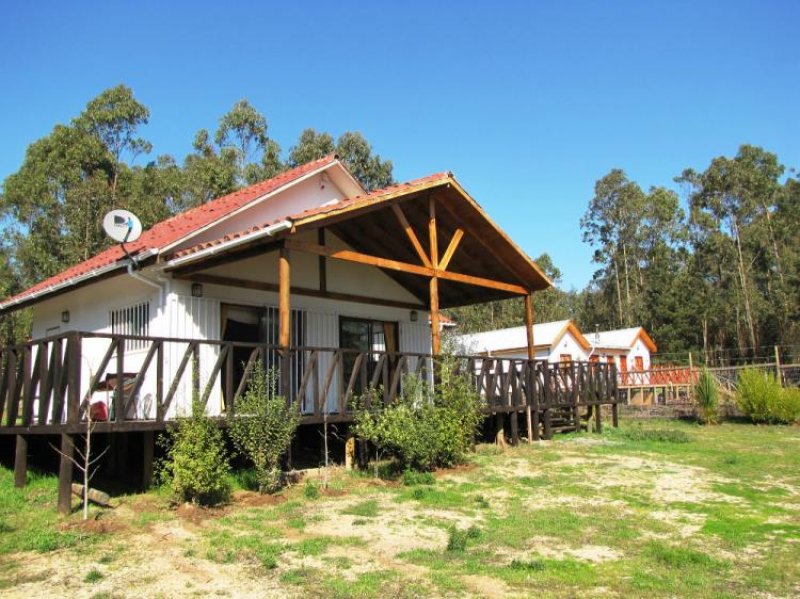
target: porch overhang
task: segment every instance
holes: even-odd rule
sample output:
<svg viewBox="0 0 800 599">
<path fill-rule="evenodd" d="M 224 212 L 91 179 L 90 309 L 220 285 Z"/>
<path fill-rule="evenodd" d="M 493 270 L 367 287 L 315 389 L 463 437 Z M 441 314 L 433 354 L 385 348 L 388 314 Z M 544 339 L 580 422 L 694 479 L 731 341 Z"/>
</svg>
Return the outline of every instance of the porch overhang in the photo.
<svg viewBox="0 0 800 599">
<path fill-rule="evenodd" d="M 287 217 L 292 226 L 270 237 L 258 236 L 257 232 L 251 232 L 252 240 L 241 239 L 234 247 L 224 247 L 225 240 L 188 249 L 168 258 L 163 268 L 178 278 L 201 278 L 207 269 L 280 249 L 315 254 L 322 260 L 335 259 L 370 265 L 380 269 L 418 299 L 422 306 L 432 309 L 431 281 L 436 280 L 438 308 L 447 308 L 528 295 L 551 286 L 551 282 L 541 270 L 486 214 L 449 173 L 414 183 L 396 186 L 380 192 Z M 336 247 L 325 243 L 325 231 L 329 231 L 348 247 Z M 315 230 L 320 232 L 315 243 L 298 240 L 299 234 Z M 220 250 L 211 256 L 206 251 L 216 243 Z"/>
</svg>

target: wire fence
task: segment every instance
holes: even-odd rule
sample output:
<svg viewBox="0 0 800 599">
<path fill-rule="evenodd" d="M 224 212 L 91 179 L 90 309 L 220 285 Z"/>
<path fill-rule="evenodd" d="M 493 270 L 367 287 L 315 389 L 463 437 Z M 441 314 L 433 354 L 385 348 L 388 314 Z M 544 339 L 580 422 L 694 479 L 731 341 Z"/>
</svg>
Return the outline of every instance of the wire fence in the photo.
<svg viewBox="0 0 800 599">
<path fill-rule="evenodd" d="M 800 345 L 772 345 L 768 346 L 734 348 L 710 348 L 706 350 L 664 353 L 652 354 L 651 359 L 652 367 L 676 367 L 687 366 L 715 368 L 725 367 L 758 366 L 765 366 L 779 364 L 789 364 L 800 363 Z"/>
</svg>

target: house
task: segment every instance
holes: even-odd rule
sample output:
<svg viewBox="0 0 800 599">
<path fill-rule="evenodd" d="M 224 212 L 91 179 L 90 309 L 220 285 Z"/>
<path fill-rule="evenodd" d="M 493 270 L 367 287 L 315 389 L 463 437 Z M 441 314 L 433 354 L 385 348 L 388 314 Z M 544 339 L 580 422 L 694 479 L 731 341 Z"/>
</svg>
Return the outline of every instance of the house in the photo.
<svg viewBox="0 0 800 599">
<path fill-rule="evenodd" d="M 237 393 L 254 355 L 246 344 L 260 343 L 270 345 L 262 359 L 277 368 L 283 348 L 316 348 L 321 351 L 295 351 L 279 373 L 281 389 L 301 401 L 304 413 L 341 412 L 343 397 L 371 380 L 391 384 L 396 358 L 380 360 L 377 353 L 409 354 L 402 367 L 414 369 L 419 356 L 439 352 L 442 320 L 438 309 L 508 297 L 526 296 L 551 284 L 545 275 L 490 219 L 450 173 L 442 173 L 367 193 L 333 154 L 238 191 L 158 223 L 126 247 L 114 246 L 0 303 L 0 313 L 29 306 L 33 308 L 33 340 L 64 338 L 72 332 L 82 332 L 77 396 L 107 402 L 113 419 L 137 420 L 168 419 L 187 412 L 198 390 L 209 414 L 219 416 Z M 65 423 L 70 416 L 53 401 L 46 408 L 35 405 L 33 420 L 39 424 Z M 53 361 L 52 343 L 47 343 L 39 354 Z M 201 388 L 193 389 L 189 371 L 196 369 Z M 124 405 L 113 406 L 116 395 L 126 395 Z M 356 363 L 358 352 L 373 354 Z M 317 386 L 309 378 L 323 379 Z"/>
<path fill-rule="evenodd" d="M 586 361 L 591 348 L 584 336 L 570 319 L 546 323 L 537 323 L 532 327 L 535 353 L 535 359 L 555 363 Z M 527 357 L 527 334 L 525 325 L 477 333 L 456 336 L 456 343 L 465 354 L 485 356 L 521 358 Z"/>
<path fill-rule="evenodd" d="M 642 326 L 629 328 L 595 332 L 586 337 L 591 347 L 589 360 L 593 362 L 606 362 L 615 364 L 620 375 L 620 382 L 621 386 L 632 385 L 649 385 L 651 381 L 647 380 L 647 373 L 651 368 L 651 353 L 657 352 L 657 346 Z"/>
<path fill-rule="evenodd" d="M 532 293 L 552 285 L 544 273 L 488 216 L 449 171 L 367 193 L 333 154 L 159 222 L 132 242 L 113 246 L 0 303 L 0 314 L 27 307 L 33 310 L 32 341 L 0 349 L 0 439 L 15 438 L 15 481 L 24 485 L 29 441 L 60 434 L 59 510 L 69 510 L 72 470 L 70 437 L 83 432 L 88 412 L 96 422 L 96 431 L 123 440 L 138 434 L 145 485 L 152 473 L 153 433 L 200 402 L 210 416 L 230 417 L 255 363 L 261 361 L 276 374 L 278 391 L 302 408 L 302 425 L 353 421 L 351 399 L 367 387 L 378 389 L 384 402 L 393 401 L 407 372 L 432 380 L 444 325 L 440 309 L 515 297 L 524 299 L 526 328 L 533 326 Z M 487 400 L 486 411 L 511 420 L 512 441 L 517 439 L 518 418 L 528 412 L 528 438 L 538 438 L 540 415 L 545 436 L 550 435 L 550 401 L 542 388 L 488 387 L 480 377 L 472 382 Z M 616 406 L 611 384 L 602 400 Z M 533 359 L 533 339 L 527 340 L 528 360 Z M 571 394 L 552 401 L 578 401 Z"/>
</svg>

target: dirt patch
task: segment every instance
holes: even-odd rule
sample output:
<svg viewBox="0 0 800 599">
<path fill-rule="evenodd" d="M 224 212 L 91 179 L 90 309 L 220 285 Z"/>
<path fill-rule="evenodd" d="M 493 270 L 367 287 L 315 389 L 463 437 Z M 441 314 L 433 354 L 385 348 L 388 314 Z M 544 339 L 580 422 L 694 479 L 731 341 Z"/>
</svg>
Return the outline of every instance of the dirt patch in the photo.
<svg viewBox="0 0 800 599">
<path fill-rule="evenodd" d="M 493 599 L 504 599 L 512 595 L 508 586 L 504 581 L 487 576 L 473 575 L 467 575 L 460 577 L 468 589 L 478 597 Z"/>
<path fill-rule="evenodd" d="M 233 493 L 232 498 L 232 503 L 238 506 L 247 507 L 258 507 L 279 505 L 285 503 L 288 499 L 283 495 L 279 495 L 261 494 L 256 492 L 240 490 Z"/>
<path fill-rule="evenodd" d="M 176 513 L 179 518 L 190 522 L 197 525 L 206 520 L 221 518 L 225 513 L 225 508 L 211 508 L 189 503 L 183 503 L 176 508 Z"/>
<path fill-rule="evenodd" d="M 320 495 L 327 497 L 341 497 L 347 495 L 347 492 L 341 489 L 335 489 L 330 487 L 328 488 L 320 488 L 319 491 Z"/>
<path fill-rule="evenodd" d="M 81 520 L 62 524 L 59 528 L 65 531 L 74 531 L 95 534 L 100 534 L 117 533 L 127 529 L 127 526 L 118 521 L 102 518 L 92 518 L 87 520 Z"/>
<path fill-rule="evenodd" d="M 475 464 L 468 463 L 464 464 L 460 464 L 448 469 L 438 469 L 433 472 L 436 479 L 457 477 L 462 474 L 467 474 L 473 472 L 476 468 Z"/>
</svg>

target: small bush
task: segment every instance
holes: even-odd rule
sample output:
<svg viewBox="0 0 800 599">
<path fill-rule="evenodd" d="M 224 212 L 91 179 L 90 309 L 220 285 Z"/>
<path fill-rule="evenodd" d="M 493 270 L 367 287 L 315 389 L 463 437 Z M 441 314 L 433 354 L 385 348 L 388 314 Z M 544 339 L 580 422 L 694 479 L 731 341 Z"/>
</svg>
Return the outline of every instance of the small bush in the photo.
<svg viewBox="0 0 800 599">
<path fill-rule="evenodd" d="M 94 583 L 99 581 L 103 579 L 104 577 L 103 573 L 96 569 L 91 569 L 85 576 L 83 580 L 86 583 Z"/>
<path fill-rule="evenodd" d="M 403 471 L 403 484 L 407 486 L 424 485 L 435 485 L 435 478 L 431 472 L 420 472 L 408 469 Z"/>
<path fill-rule="evenodd" d="M 749 368 L 741 372 L 737 384 L 736 400 L 738 407 L 755 423 L 792 423 L 800 420 L 800 392 L 796 389 L 783 389 L 775 375 L 756 368 Z"/>
<path fill-rule="evenodd" d="M 305 485 L 303 493 L 305 498 L 313 500 L 319 498 L 320 492 L 318 486 L 310 481 L 307 481 Z"/>
<path fill-rule="evenodd" d="M 217 424 L 205 415 L 204 407 L 195 401 L 192 416 L 178 419 L 176 424 L 169 432 L 167 458 L 163 465 L 161 477 L 164 482 L 168 482 L 176 499 L 206 505 L 216 505 L 228 500 L 231 488 L 228 476 L 230 469 L 223 436 Z"/>
<path fill-rule="evenodd" d="M 235 417 L 229 421 L 229 433 L 234 445 L 241 455 L 253 464 L 260 492 L 273 492 L 281 488 L 280 460 L 287 450 L 300 422 L 301 415 L 297 404 L 289 404 L 286 399 L 275 392 L 275 375 L 270 371 L 266 371 L 260 362 L 256 362 L 248 383 L 247 390 L 237 403 Z"/>
<path fill-rule="evenodd" d="M 716 379 L 708 370 L 704 369 L 701 374 L 695 386 L 695 394 L 702 421 L 708 424 L 713 424 L 716 420 L 719 401 L 719 394 Z"/>
<path fill-rule="evenodd" d="M 532 571 L 540 572 L 546 569 L 546 564 L 544 561 L 536 559 L 532 560 L 520 560 L 514 559 L 510 564 L 510 568 L 515 570 Z"/>
<path fill-rule="evenodd" d="M 466 377 L 455 374 L 453 366 L 446 360 L 440 369 L 440 380 L 435 389 L 411 374 L 404 378 L 402 392 L 396 402 L 386 407 L 377 397 L 371 402 L 371 410 L 357 409 L 354 430 L 358 436 L 369 441 L 395 459 L 402 468 L 427 472 L 438 467 L 450 467 L 464 461 L 470 449 L 473 438 L 482 419 L 480 398 L 471 386 Z"/>
<path fill-rule="evenodd" d="M 474 540 L 480 537 L 480 530 L 474 526 L 467 529 L 460 529 L 453 525 L 449 530 L 447 550 L 450 552 L 461 553 L 465 551 L 468 543 L 470 540 Z"/>
</svg>

